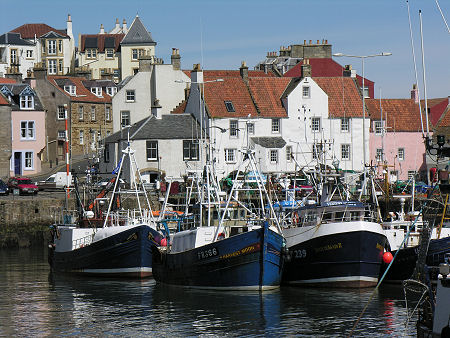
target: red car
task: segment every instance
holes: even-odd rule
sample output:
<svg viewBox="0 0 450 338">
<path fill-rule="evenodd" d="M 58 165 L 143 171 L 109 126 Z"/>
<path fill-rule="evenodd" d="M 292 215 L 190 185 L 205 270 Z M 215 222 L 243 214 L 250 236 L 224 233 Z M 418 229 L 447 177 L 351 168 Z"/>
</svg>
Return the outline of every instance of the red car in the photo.
<svg viewBox="0 0 450 338">
<path fill-rule="evenodd" d="M 30 180 L 32 179 L 21 177 L 10 177 L 8 181 L 8 187 L 10 192 L 14 192 L 15 188 L 19 190 L 19 194 L 37 194 L 38 192 L 38 187 Z"/>
</svg>

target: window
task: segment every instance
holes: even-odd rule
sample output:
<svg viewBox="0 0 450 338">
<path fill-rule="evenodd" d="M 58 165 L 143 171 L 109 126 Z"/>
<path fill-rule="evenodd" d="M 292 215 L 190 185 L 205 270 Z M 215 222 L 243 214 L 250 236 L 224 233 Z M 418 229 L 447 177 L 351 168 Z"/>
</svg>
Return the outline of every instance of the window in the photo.
<svg viewBox="0 0 450 338">
<path fill-rule="evenodd" d="M 132 60 L 138 60 L 138 49 L 132 49 Z"/>
<path fill-rule="evenodd" d="M 236 120 L 230 120 L 230 128 L 229 126 L 230 137 L 238 138 L 238 121 Z"/>
<path fill-rule="evenodd" d="M 31 95 L 24 95 L 20 96 L 20 108 L 23 109 L 33 109 L 34 107 L 34 97 Z"/>
<path fill-rule="evenodd" d="M 120 77 L 120 70 L 118 69 L 114 69 L 113 72 L 114 75 L 113 75 L 115 79 L 119 79 Z"/>
<path fill-rule="evenodd" d="M 236 158 L 235 153 L 236 155 L 236 149 L 224 149 L 225 157 L 225 162 L 228 163 L 234 163 L 236 162 Z"/>
<path fill-rule="evenodd" d="M 58 110 L 57 117 L 58 120 L 65 120 L 65 107 L 63 106 L 58 106 Z"/>
<path fill-rule="evenodd" d="M 65 85 L 64 88 L 64 90 L 72 96 L 75 96 L 76 94 L 76 86 L 72 85 Z"/>
<path fill-rule="evenodd" d="M 25 162 L 24 165 L 25 169 L 33 169 L 33 152 L 25 152 L 24 161 Z"/>
<path fill-rule="evenodd" d="M 105 144 L 104 149 L 104 161 L 105 163 L 109 163 L 110 159 L 110 157 L 109 144 Z"/>
<path fill-rule="evenodd" d="M 63 42 L 62 40 L 58 40 L 58 49 L 59 53 L 62 53 L 63 51 Z"/>
<path fill-rule="evenodd" d="M 348 144 L 341 144 L 341 159 L 344 160 L 350 160 L 350 145 Z"/>
<path fill-rule="evenodd" d="M 55 59 L 49 59 L 48 62 L 48 74 L 56 74 L 57 72 L 57 60 Z"/>
<path fill-rule="evenodd" d="M 323 145 L 321 144 L 313 144 L 313 151 L 312 158 L 315 159 L 319 159 L 322 154 L 323 150 Z"/>
<path fill-rule="evenodd" d="M 247 123 L 247 131 L 249 135 L 254 135 L 255 133 L 255 127 L 254 123 Z"/>
<path fill-rule="evenodd" d="M 198 160 L 198 158 L 199 146 L 197 142 L 192 140 L 183 140 L 183 160 Z"/>
<path fill-rule="evenodd" d="M 375 134 L 377 135 L 381 135 L 383 132 L 383 121 L 375 121 L 374 124 Z"/>
<path fill-rule="evenodd" d="M 84 118 L 84 110 L 83 106 L 79 106 L 78 109 L 79 120 L 83 120 Z"/>
<path fill-rule="evenodd" d="M 48 40 L 48 54 L 56 54 L 56 40 Z"/>
<path fill-rule="evenodd" d="M 106 58 L 114 58 L 114 49 L 112 49 L 108 48 L 107 50 L 106 48 Z"/>
<path fill-rule="evenodd" d="M 63 60 L 59 60 L 58 63 L 58 69 L 59 73 L 62 73 L 63 71 Z"/>
<path fill-rule="evenodd" d="M 66 132 L 63 130 L 59 130 L 57 136 L 58 139 L 61 140 L 65 140 L 66 138 Z"/>
<path fill-rule="evenodd" d="M 272 133 L 280 133 L 280 119 L 272 119 L 272 123 L 271 128 Z"/>
<path fill-rule="evenodd" d="M 111 109 L 108 105 L 105 109 L 105 117 L 106 121 L 110 121 L 111 117 L 110 110 Z"/>
<path fill-rule="evenodd" d="M 292 146 L 286 146 L 286 160 L 287 162 L 291 162 L 293 158 L 293 155 Z"/>
<path fill-rule="evenodd" d="M 417 171 L 408 171 L 408 180 L 410 180 L 414 179 L 417 173 L 415 172 Z"/>
<path fill-rule="evenodd" d="M 117 92 L 117 88 L 115 87 L 108 87 L 107 86 L 106 91 L 109 96 L 114 96 Z"/>
<path fill-rule="evenodd" d="M 27 50 L 26 53 L 26 57 L 29 58 L 33 58 L 33 50 Z"/>
<path fill-rule="evenodd" d="M 97 50 L 92 48 L 90 49 L 86 49 L 86 54 L 87 56 L 85 57 L 89 59 L 96 58 L 97 54 Z"/>
<path fill-rule="evenodd" d="M 18 64 L 17 51 L 17 49 L 10 49 L 10 63 L 13 65 Z"/>
<path fill-rule="evenodd" d="M 341 132 L 349 132 L 350 128 L 350 122 L 349 118 L 341 118 Z"/>
<path fill-rule="evenodd" d="M 383 161 L 383 149 L 379 148 L 377 148 L 376 151 L 376 161 L 381 162 Z"/>
<path fill-rule="evenodd" d="M 92 93 L 97 96 L 99 97 L 102 96 L 102 88 L 100 87 L 91 87 L 91 93 Z"/>
<path fill-rule="evenodd" d="M 369 87 L 365 86 L 364 86 L 363 90 L 364 98 L 369 98 Z"/>
<path fill-rule="evenodd" d="M 228 112 L 235 112 L 235 109 L 233 103 L 230 101 L 224 101 L 227 111 Z"/>
<path fill-rule="evenodd" d="M 21 121 L 21 139 L 24 140 L 31 140 L 35 139 L 35 125 L 34 121 Z"/>
<path fill-rule="evenodd" d="M 272 149 L 271 151 L 270 149 L 270 162 L 273 163 L 278 163 L 278 150 L 276 150 Z"/>
<path fill-rule="evenodd" d="M 405 152 L 404 148 L 398 148 L 398 160 L 401 161 L 405 160 Z"/>
<path fill-rule="evenodd" d="M 156 141 L 151 141 L 147 140 L 146 143 L 147 161 L 157 161 L 158 159 L 158 142 Z"/>
<path fill-rule="evenodd" d="M 126 90 L 126 101 L 129 102 L 135 102 L 135 90 Z"/>
<path fill-rule="evenodd" d="M 303 86 L 302 89 L 302 97 L 305 98 L 310 98 L 310 87 L 308 86 Z"/>
<path fill-rule="evenodd" d="M 95 106 L 91 106 L 91 121 L 95 121 L 96 119 L 96 108 Z"/>
<path fill-rule="evenodd" d="M 122 127 L 126 127 L 126 126 L 130 125 L 130 111 L 121 111 L 121 125 Z"/>
<path fill-rule="evenodd" d="M 79 132 L 79 144 L 82 145 L 84 144 L 84 132 L 85 131 L 81 130 Z"/>
<path fill-rule="evenodd" d="M 312 120 L 311 124 L 311 128 L 312 132 L 320 132 L 320 118 L 316 117 L 313 117 Z"/>
<path fill-rule="evenodd" d="M 393 181 L 397 181 L 398 179 L 398 172 L 397 170 L 394 170 L 390 171 L 390 180 Z"/>
</svg>

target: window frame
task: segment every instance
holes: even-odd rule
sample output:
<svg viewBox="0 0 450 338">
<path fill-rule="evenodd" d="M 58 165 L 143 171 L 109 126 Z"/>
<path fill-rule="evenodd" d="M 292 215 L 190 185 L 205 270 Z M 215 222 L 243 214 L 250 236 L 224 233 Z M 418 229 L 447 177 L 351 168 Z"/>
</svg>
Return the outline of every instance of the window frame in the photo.
<svg viewBox="0 0 450 338">
<path fill-rule="evenodd" d="M 227 112 L 235 112 L 235 108 L 232 102 L 233 101 L 227 101 L 229 100 L 225 101 L 224 102 Z"/>
<path fill-rule="evenodd" d="M 113 59 L 114 57 L 114 49 L 112 48 L 107 48 L 105 51 L 105 58 L 109 59 Z"/>
<path fill-rule="evenodd" d="M 57 53 L 57 45 L 56 40 L 47 40 L 47 54 L 50 55 L 56 55 Z"/>
<path fill-rule="evenodd" d="M 199 159 L 199 146 L 198 142 L 195 141 L 197 140 L 183 140 L 183 161 L 198 161 Z"/>
<path fill-rule="evenodd" d="M 238 120 L 232 119 L 234 120 L 229 120 L 229 132 L 230 138 L 238 138 L 239 136 L 239 124 Z"/>
<path fill-rule="evenodd" d="M 32 151 L 24 151 L 24 170 L 33 170 L 34 168 L 34 152 Z M 30 163 L 29 164 L 29 165 L 26 164 Z"/>
<path fill-rule="evenodd" d="M 280 134 L 281 132 L 281 119 L 277 118 L 271 120 L 271 133 L 274 134 Z"/>
<path fill-rule="evenodd" d="M 374 131 L 375 135 L 381 135 L 383 134 L 384 124 L 384 120 L 375 120 L 374 123 Z"/>
<path fill-rule="evenodd" d="M 80 145 L 84 145 L 84 130 L 79 130 L 79 143 Z"/>
<path fill-rule="evenodd" d="M 287 145 L 286 148 L 286 161 L 288 162 L 292 162 L 293 160 L 293 147 L 291 145 Z"/>
<path fill-rule="evenodd" d="M 277 164 L 278 162 L 279 157 L 278 154 L 278 149 L 270 149 L 269 152 L 269 160 L 271 164 Z"/>
<path fill-rule="evenodd" d="M 346 133 L 350 132 L 350 119 L 346 117 L 345 118 L 341 118 L 340 128 L 341 133 Z"/>
<path fill-rule="evenodd" d="M 146 156 L 147 162 L 151 162 L 158 161 L 159 157 L 158 148 L 158 141 L 152 140 L 146 140 Z"/>
<path fill-rule="evenodd" d="M 347 161 L 351 160 L 351 148 L 350 144 L 341 144 L 341 160 L 343 161 Z"/>
<path fill-rule="evenodd" d="M 225 163 L 236 163 L 236 149 L 234 148 L 225 148 L 224 151 L 224 157 Z"/>
<path fill-rule="evenodd" d="M 79 107 L 78 105 L 78 117 L 79 121 L 83 121 L 84 119 L 84 106 L 80 105 Z"/>
<path fill-rule="evenodd" d="M 125 97 L 126 102 L 136 102 L 136 97 L 135 90 L 133 89 L 129 89 L 131 90 L 126 90 Z"/>
<path fill-rule="evenodd" d="M 32 95 L 21 95 L 20 98 L 20 109 L 26 110 L 30 110 L 34 109 L 34 96 Z"/>
<path fill-rule="evenodd" d="M 399 161 L 404 161 L 405 159 L 405 150 L 402 146 L 402 148 L 398 148 L 397 153 L 397 157 Z"/>
<path fill-rule="evenodd" d="M 65 120 L 65 107 L 60 105 L 57 108 L 57 119 L 60 120 Z M 62 107 L 62 112 L 61 110 Z"/>
<path fill-rule="evenodd" d="M 36 125 L 34 120 L 21 120 L 20 123 L 20 139 L 25 141 L 32 140 L 36 140 Z"/>
<path fill-rule="evenodd" d="M 57 73 L 58 67 L 57 63 L 57 59 L 48 59 L 48 74 L 52 75 L 56 75 Z"/>
<path fill-rule="evenodd" d="M 311 120 L 311 131 L 314 133 L 320 133 L 321 125 L 321 118 L 319 117 L 312 117 Z"/>
<path fill-rule="evenodd" d="M 302 87 L 302 98 L 310 98 L 311 96 L 311 88 L 308 84 L 308 86 L 304 85 Z"/>
<path fill-rule="evenodd" d="M 384 161 L 383 156 L 383 150 L 382 148 L 378 148 L 376 149 L 375 160 L 378 162 L 382 162 Z"/>
<path fill-rule="evenodd" d="M 120 112 L 120 124 L 122 128 L 126 127 L 126 126 L 130 125 L 130 111 L 128 110 L 123 110 L 121 111 Z M 127 122 L 128 123 L 124 124 L 124 116 Z M 123 114 L 126 113 L 126 115 Z"/>
</svg>

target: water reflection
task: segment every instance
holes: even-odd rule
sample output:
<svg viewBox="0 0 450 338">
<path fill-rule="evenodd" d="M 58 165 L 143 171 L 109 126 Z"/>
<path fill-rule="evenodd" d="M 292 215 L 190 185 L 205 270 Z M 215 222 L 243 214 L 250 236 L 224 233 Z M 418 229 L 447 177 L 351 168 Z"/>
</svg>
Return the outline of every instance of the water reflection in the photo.
<svg viewBox="0 0 450 338">
<path fill-rule="evenodd" d="M 133 337 L 148 336 L 240 336 L 312 336 L 316 337 L 347 336 L 372 293 L 373 289 L 350 290 L 334 289 L 309 289 L 286 287 L 270 292 L 223 292 L 186 289 L 156 284 L 152 279 L 142 281 L 114 279 L 99 279 L 49 273 L 45 252 L 32 251 L 26 252 L 0 252 L 0 281 L 2 288 L 0 295 L 0 336 L 109 336 L 116 335 Z M 357 337 L 365 337 L 369 335 L 380 337 L 403 336 L 405 331 L 406 312 L 402 289 L 397 286 L 385 286 L 374 295 L 371 302 L 353 334 Z M 415 336 L 414 317 L 405 334 Z"/>
</svg>

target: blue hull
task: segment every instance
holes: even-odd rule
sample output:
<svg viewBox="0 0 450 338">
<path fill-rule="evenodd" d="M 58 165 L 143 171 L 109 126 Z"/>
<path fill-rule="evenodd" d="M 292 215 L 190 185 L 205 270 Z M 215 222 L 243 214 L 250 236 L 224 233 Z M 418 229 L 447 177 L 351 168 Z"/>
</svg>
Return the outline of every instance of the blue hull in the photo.
<svg viewBox="0 0 450 338">
<path fill-rule="evenodd" d="M 399 282 L 411 278 L 415 268 L 417 260 L 418 247 L 416 246 L 399 250 L 397 255 L 389 270 L 386 275 L 384 280 L 390 282 Z M 427 254 L 426 263 L 429 266 L 439 266 L 440 263 L 444 263 L 445 254 L 450 253 L 450 237 L 447 237 L 439 239 L 434 239 L 430 241 Z M 383 274 L 387 268 L 388 264 L 383 264 L 381 273 Z M 396 250 L 392 252 L 394 257 L 397 251 Z"/>
<path fill-rule="evenodd" d="M 224 239 L 210 244 L 179 253 L 166 253 L 154 248 L 153 257 L 153 277 L 159 282 L 172 285 L 206 289 L 226 289 L 259 290 L 276 288 L 280 286 L 283 260 L 281 253 L 282 246 L 284 241 L 282 236 L 266 228 L 260 228 Z"/>
<path fill-rule="evenodd" d="M 283 275 L 283 284 L 290 284 L 321 287 L 366 287 L 373 286 L 377 284 L 382 261 L 383 249 L 387 241 L 386 237 L 380 234 L 367 231 L 353 231 L 355 232 L 338 233 L 311 239 L 288 248 L 291 255 L 291 261 L 285 263 Z"/>
<path fill-rule="evenodd" d="M 108 237 L 81 248 L 66 252 L 57 252 L 53 249 L 49 249 L 49 264 L 54 271 L 91 275 L 133 277 L 139 278 L 152 276 L 152 247 L 157 246 L 160 240 L 161 235 L 157 232 L 146 225 L 141 225 Z"/>
</svg>

